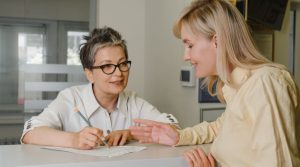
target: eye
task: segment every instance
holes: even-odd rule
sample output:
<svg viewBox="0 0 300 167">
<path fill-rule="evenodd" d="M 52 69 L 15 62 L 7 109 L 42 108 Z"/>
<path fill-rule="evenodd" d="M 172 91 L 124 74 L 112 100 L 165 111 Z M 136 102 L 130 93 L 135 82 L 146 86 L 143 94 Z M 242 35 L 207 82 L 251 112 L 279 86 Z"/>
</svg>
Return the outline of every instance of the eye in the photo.
<svg viewBox="0 0 300 167">
<path fill-rule="evenodd" d="M 192 44 L 186 43 L 185 42 L 185 47 L 190 49 L 194 46 Z"/>
<path fill-rule="evenodd" d="M 128 64 L 128 62 L 126 61 L 121 63 L 120 62 L 120 67 L 126 67 Z"/>
<path fill-rule="evenodd" d="M 101 65 L 100 68 L 103 69 L 109 69 L 114 68 L 114 65 L 112 64 L 103 64 L 105 65 Z"/>
</svg>

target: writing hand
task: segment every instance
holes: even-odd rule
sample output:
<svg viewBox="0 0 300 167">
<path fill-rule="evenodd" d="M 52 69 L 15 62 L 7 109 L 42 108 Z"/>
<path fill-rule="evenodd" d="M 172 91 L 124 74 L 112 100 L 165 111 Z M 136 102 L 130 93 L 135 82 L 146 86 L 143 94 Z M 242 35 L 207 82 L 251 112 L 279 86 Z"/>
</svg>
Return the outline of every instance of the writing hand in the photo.
<svg viewBox="0 0 300 167">
<path fill-rule="evenodd" d="M 172 145 L 170 146 L 177 144 L 179 140 L 179 134 L 174 126 L 164 123 L 149 120 L 141 119 L 135 119 L 134 122 L 138 124 L 140 124 L 143 126 L 133 126 L 129 128 L 134 139 L 139 140 L 139 142 L 144 143 L 155 143 L 167 145 Z"/>
<path fill-rule="evenodd" d="M 85 127 L 80 131 L 74 134 L 73 144 L 74 148 L 82 149 L 86 150 L 95 148 L 96 147 L 100 144 L 102 144 L 100 137 L 103 135 L 103 131 L 97 128 L 89 127 Z"/>
</svg>

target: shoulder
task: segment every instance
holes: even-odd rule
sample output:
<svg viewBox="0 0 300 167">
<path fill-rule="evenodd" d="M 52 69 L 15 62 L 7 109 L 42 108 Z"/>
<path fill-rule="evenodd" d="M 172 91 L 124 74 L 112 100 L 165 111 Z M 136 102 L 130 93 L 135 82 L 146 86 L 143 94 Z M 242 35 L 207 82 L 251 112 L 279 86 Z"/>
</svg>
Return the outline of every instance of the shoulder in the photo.
<svg viewBox="0 0 300 167">
<path fill-rule="evenodd" d="M 277 67 L 269 66 L 265 66 L 254 70 L 252 70 L 252 77 L 257 81 L 261 81 L 266 82 L 270 81 L 270 82 L 279 84 L 283 86 L 286 85 L 290 85 L 290 86 L 294 85 L 294 81 L 292 76 L 286 69 Z"/>
<path fill-rule="evenodd" d="M 283 68 L 274 67 L 270 66 L 265 66 L 258 69 L 252 71 L 252 77 L 251 75 L 252 80 L 251 85 L 252 83 L 252 87 L 256 87 L 256 88 L 260 87 L 262 92 L 273 92 L 274 96 L 281 96 L 276 98 L 283 98 L 284 95 L 286 98 L 290 98 L 296 103 L 297 103 L 298 95 L 298 89 L 293 77 L 290 73 L 290 72 Z"/>
</svg>

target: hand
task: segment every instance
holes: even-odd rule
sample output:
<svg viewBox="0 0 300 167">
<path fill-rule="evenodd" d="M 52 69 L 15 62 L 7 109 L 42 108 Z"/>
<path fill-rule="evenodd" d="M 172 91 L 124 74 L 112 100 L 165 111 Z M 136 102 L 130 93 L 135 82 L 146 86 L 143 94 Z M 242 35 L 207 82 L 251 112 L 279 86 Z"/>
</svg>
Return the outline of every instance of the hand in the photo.
<svg viewBox="0 0 300 167">
<path fill-rule="evenodd" d="M 201 150 L 203 149 L 198 148 L 196 149 L 190 150 L 184 153 L 185 158 L 188 163 L 189 167 L 216 167 L 215 160 L 211 154 L 208 155 L 208 156 Z"/>
<path fill-rule="evenodd" d="M 171 124 L 162 123 L 154 121 L 141 119 L 135 119 L 134 122 L 138 124 L 142 124 L 145 126 L 133 126 L 129 128 L 134 139 L 139 140 L 140 143 L 156 143 L 160 144 L 171 145 L 171 146 L 177 144 L 179 140 L 179 134 L 174 126 L 170 125 Z"/>
<path fill-rule="evenodd" d="M 100 144 L 102 144 L 100 138 L 103 134 L 103 131 L 97 128 L 89 127 L 85 127 L 85 128 L 78 132 L 74 134 L 74 138 L 73 143 L 74 148 L 82 149 L 86 150 L 88 149 L 92 149 L 96 147 Z"/>
<path fill-rule="evenodd" d="M 113 131 L 110 133 L 105 138 L 109 146 L 112 146 L 123 145 L 128 141 L 132 139 L 132 137 L 129 130 L 116 130 L 118 131 Z"/>
</svg>

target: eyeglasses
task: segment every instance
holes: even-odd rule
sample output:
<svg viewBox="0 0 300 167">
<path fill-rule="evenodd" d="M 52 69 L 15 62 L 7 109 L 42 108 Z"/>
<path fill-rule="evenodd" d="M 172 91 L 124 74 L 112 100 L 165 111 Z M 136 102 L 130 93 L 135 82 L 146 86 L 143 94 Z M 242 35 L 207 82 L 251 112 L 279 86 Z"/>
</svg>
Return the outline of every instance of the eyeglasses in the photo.
<svg viewBox="0 0 300 167">
<path fill-rule="evenodd" d="M 129 70 L 131 66 L 131 61 L 127 60 L 127 61 L 122 62 L 116 65 L 114 64 L 106 64 L 98 66 L 92 66 L 91 69 L 101 69 L 105 74 L 109 75 L 115 72 L 116 68 L 118 67 L 121 72 L 125 72 L 129 71 Z"/>
</svg>

